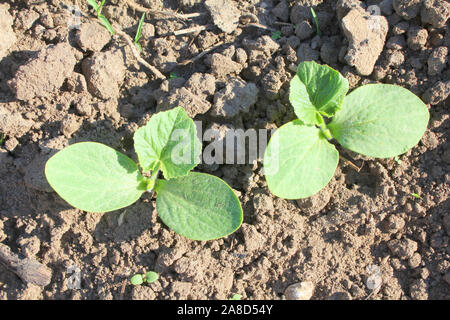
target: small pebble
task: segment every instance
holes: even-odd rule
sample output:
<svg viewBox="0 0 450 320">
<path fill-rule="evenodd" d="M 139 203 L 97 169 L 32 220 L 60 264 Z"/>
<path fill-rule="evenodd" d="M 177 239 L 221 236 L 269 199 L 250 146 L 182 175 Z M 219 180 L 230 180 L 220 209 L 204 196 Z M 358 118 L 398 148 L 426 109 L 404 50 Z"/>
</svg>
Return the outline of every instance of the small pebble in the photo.
<svg viewBox="0 0 450 320">
<path fill-rule="evenodd" d="M 303 281 L 305 282 L 296 283 L 289 286 L 286 288 L 285 293 L 286 300 L 310 300 L 313 294 L 314 290 L 314 284 L 310 281 Z"/>
</svg>

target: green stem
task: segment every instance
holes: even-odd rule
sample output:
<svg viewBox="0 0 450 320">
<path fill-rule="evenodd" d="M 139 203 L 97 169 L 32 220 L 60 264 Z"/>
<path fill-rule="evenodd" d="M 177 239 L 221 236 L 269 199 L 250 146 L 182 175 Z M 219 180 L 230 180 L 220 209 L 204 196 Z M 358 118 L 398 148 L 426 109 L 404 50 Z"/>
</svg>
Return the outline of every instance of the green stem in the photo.
<svg viewBox="0 0 450 320">
<path fill-rule="evenodd" d="M 152 171 L 152 175 L 151 175 L 148 183 L 148 187 L 147 192 L 153 192 L 154 188 L 156 184 L 156 181 L 159 175 L 160 171 L 160 165 L 158 165 L 156 169 Z"/>
<path fill-rule="evenodd" d="M 317 114 L 317 118 L 319 122 L 318 125 L 323 135 L 329 140 L 333 139 L 333 137 L 330 130 L 328 129 L 322 116 L 323 115 Z"/>
</svg>

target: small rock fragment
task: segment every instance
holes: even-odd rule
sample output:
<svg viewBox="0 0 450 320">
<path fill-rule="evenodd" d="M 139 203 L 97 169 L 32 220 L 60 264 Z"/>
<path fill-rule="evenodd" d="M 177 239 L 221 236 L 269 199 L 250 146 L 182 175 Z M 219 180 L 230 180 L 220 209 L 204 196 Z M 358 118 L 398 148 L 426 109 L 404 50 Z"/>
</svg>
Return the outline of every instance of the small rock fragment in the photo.
<svg viewBox="0 0 450 320">
<path fill-rule="evenodd" d="M 73 114 L 67 114 L 61 122 L 61 131 L 65 137 L 70 138 L 72 135 L 74 133 L 80 128 L 82 123 L 81 122 L 78 118 L 78 117 Z"/>
<path fill-rule="evenodd" d="M 305 282 L 296 283 L 291 285 L 287 287 L 284 293 L 285 295 L 286 300 L 310 300 L 313 294 L 314 290 L 314 284 L 310 281 L 303 281 Z"/>
<path fill-rule="evenodd" d="M 89 92 L 94 95 L 102 99 L 117 98 L 121 92 L 119 90 L 125 76 L 125 67 L 123 55 L 120 50 L 115 50 L 111 51 L 94 53 L 91 57 L 82 62 L 83 73 L 87 79 Z"/>
<path fill-rule="evenodd" d="M 450 16 L 450 3 L 445 0 L 424 0 L 421 11 L 421 19 L 423 23 L 427 23 L 431 25 L 436 28 L 440 28 L 444 27 L 446 23 Z"/>
<path fill-rule="evenodd" d="M 298 38 L 302 41 L 307 39 L 311 37 L 314 33 L 315 32 L 313 27 L 312 26 L 309 21 L 305 20 L 298 24 L 295 30 L 295 33 Z"/>
<path fill-rule="evenodd" d="M 425 92 L 422 97 L 425 103 L 431 104 L 432 105 L 436 105 L 446 100 L 450 94 L 450 79 L 449 81 L 443 82 L 444 81 L 439 81 Z"/>
<path fill-rule="evenodd" d="M 382 16 L 374 16 L 363 13 L 359 10 L 353 9 L 342 19 L 342 26 L 345 34 L 350 43 L 346 58 L 345 58 L 348 64 L 355 67 L 360 75 L 370 75 L 374 68 L 376 62 L 383 49 L 388 29 L 388 22 L 386 18 Z"/>
<path fill-rule="evenodd" d="M 14 78 L 8 82 L 9 86 L 16 95 L 19 100 L 27 101 L 36 97 L 46 97 L 58 91 L 63 84 L 64 80 L 72 74 L 76 61 L 72 47 L 67 43 L 62 43 L 55 45 L 50 45 L 40 51 L 37 57 L 25 65 L 21 66 L 18 70 Z"/>
<path fill-rule="evenodd" d="M 2 132 L 11 137 L 20 137 L 27 133 L 33 125 L 33 121 L 23 118 L 19 112 L 9 112 L 3 108 L 0 108 L 0 127 Z"/>
<path fill-rule="evenodd" d="M 67 79 L 67 86 L 68 90 L 73 92 L 80 93 L 87 91 L 87 85 L 85 77 L 81 74 L 76 72 L 73 72 L 71 76 Z"/>
<path fill-rule="evenodd" d="M 105 27 L 96 22 L 89 22 L 85 23 L 82 23 L 79 30 L 77 31 L 75 41 L 83 51 L 92 51 L 96 52 L 101 51 L 106 44 L 111 40 L 111 36 Z"/>
<path fill-rule="evenodd" d="M 407 41 L 408 45 L 411 49 L 416 51 L 422 49 L 426 43 L 428 37 L 428 33 L 426 29 L 415 25 L 412 25 L 408 30 L 408 34 Z"/>
<path fill-rule="evenodd" d="M 299 47 L 297 51 L 297 58 L 298 58 L 297 62 L 300 63 L 306 61 L 314 61 L 318 59 L 320 54 L 318 50 L 313 50 L 309 44 L 304 42 Z"/>
<path fill-rule="evenodd" d="M 186 111 L 189 117 L 194 118 L 198 114 L 203 114 L 207 112 L 211 107 L 211 103 L 206 100 L 204 96 L 199 96 L 193 93 L 187 89 L 183 87 L 184 88 L 177 88 L 171 93 L 166 96 L 161 97 L 158 101 L 157 110 L 160 111 L 168 110 L 178 106 L 182 106 Z"/>
<path fill-rule="evenodd" d="M 419 279 L 414 281 L 410 287 L 410 295 L 412 299 L 417 300 L 427 300 L 428 298 L 427 286 L 424 280 L 423 279 Z"/>
<path fill-rule="evenodd" d="M 406 20 L 409 20 L 415 18 L 419 13 L 421 6 L 421 1 L 423 0 L 394 0 L 393 2 L 393 6 L 397 14 Z"/>
<path fill-rule="evenodd" d="M 220 28 L 223 32 L 229 33 L 233 32 L 237 27 L 239 22 L 240 15 L 240 11 L 236 8 L 232 1 L 228 0 L 205 0 L 205 5 L 212 17 L 215 25 Z"/>
<path fill-rule="evenodd" d="M 284 0 L 283 0 L 279 2 L 271 11 L 273 15 L 282 21 L 287 22 L 287 21 L 289 17 L 289 7 L 286 1 Z"/>
<path fill-rule="evenodd" d="M 185 88 L 190 91 L 195 95 L 206 97 L 212 96 L 215 92 L 216 88 L 216 80 L 214 76 L 210 74 L 206 73 L 199 73 L 197 72 L 192 75 L 185 84 Z"/>
<path fill-rule="evenodd" d="M 433 50 L 431 54 L 428 59 L 428 75 L 433 76 L 440 74 L 440 73 L 444 70 L 448 60 L 448 48 L 444 46 L 442 46 Z"/>
<path fill-rule="evenodd" d="M 209 61 L 211 65 L 211 73 L 220 78 L 224 78 L 226 76 L 230 74 L 239 74 L 242 70 L 243 66 L 240 64 L 234 61 L 230 58 L 218 53 L 214 53 L 211 57 Z"/>
<path fill-rule="evenodd" d="M 256 251 L 262 249 L 266 240 L 263 235 L 262 235 L 257 231 L 255 226 L 244 223 L 241 228 L 242 232 L 244 236 L 245 246 L 247 251 L 250 252 Z"/>
<path fill-rule="evenodd" d="M 407 259 L 411 258 L 415 252 L 416 252 L 418 247 L 417 242 L 414 241 L 409 239 L 405 239 L 399 240 L 395 239 L 388 242 L 388 246 L 392 253 L 400 258 L 404 260 Z"/>
<path fill-rule="evenodd" d="M 24 168 L 24 181 L 26 185 L 30 188 L 40 191 L 47 192 L 53 192 L 53 190 L 47 181 L 44 173 L 45 165 L 47 161 L 50 157 L 50 155 L 38 155 Z"/>
<path fill-rule="evenodd" d="M 322 209 L 326 207 L 331 198 L 331 191 L 329 185 L 312 196 L 307 198 L 297 200 L 297 203 L 300 208 L 302 213 L 304 213 L 309 216 L 311 215 L 318 214 Z"/>
<path fill-rule="evenodd" d="M 5 4 L 0 4 L 0 60 L 5 56 L 8 49 L 15 43 L 17 39 L 14 32 L 12 28 L 13 20 L 12 16 L 8 13 L 9 5 Z"/>
<path fill-rule="evenodd" d="M 242 80 L 238 78 L 232 78 L 227 84 L 225 88 L 215 94 L 213 107 L 211 110 L 211 115 L 219 117 L 233 117 L 237 115 L 241 112 L 247 113 L 250 107 L 256 103 L 259 91 L 254 83 L 246 83 Z"/>
<path fill-rule="evenodd" d="M 19 30 L 27 30 L 31 28 L 36 20 L 39 19 L 40 14 L 31 9 L 27 9 L 23 10 L 20 10 L 17 15 L 15 22 L 15 28 Z"/>
</svg>

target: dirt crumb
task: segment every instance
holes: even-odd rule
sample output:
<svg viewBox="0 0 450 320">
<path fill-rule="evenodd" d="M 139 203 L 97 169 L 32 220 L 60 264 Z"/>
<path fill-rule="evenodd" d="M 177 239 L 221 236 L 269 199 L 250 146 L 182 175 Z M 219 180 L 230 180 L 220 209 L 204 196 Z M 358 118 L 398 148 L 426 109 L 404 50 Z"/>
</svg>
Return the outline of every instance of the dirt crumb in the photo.
<svg viewBox="0 0 450 320">
<path fill-rule="evenodd" d="M 10 87 L 16 95 L 18 99 L 26 101 L 36 97 L 47 97 L 56 92 L 63 84 L 64 80 L 72 74 L 76 61 L 73 50 L 68 43 L 61 43 L 56 45 L 50 45 L 40 51 L 37 57 L 28 63 L 19 68 L 14 78 L 9 83 Z"/>
<path fill-rule="evenodd" d="M 12 28 L 13 21 L 13 17 L 8 13 L 9 5 L 7 4 L 1 4 L 0 7 L 0 60 L 5 56 L 9 48 L 15 43 L 17 39 L 15 34 Z"/>
</svg>

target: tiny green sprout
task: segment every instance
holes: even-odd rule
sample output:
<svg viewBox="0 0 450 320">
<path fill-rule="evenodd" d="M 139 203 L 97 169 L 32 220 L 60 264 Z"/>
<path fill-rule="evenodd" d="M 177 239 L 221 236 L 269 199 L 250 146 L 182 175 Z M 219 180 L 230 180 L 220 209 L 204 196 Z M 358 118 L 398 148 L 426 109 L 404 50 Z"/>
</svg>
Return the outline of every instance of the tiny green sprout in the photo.
<svg viewBox="0 0 450 320">
<path fill-rule="evenodd" d="M 142 30 L 143 24 L 145 20 L 145 13 L 144 11 L 140 20 L 137 31 L 134 41 L 134 43 L 141 52 L 143 50 L 141 45 L 140 45 L 139 41 L 142 36 Z"/>
<path fill-rule="evenodd" d="M 310 197 L 326 186 L 333 177 L 339 161 L 339 153 L 333 142 L 337 142 L 345 148 L 369 157 L 382 158 L 391 158 L 406 152 L 417 144 L 425 132 L 429 119 L 428 107 L 415 95 L 403 87 L 387 84 L 368 84 L 357 88 L 347 95 L 349 88 L 348 80 L 337 71 L 327 66 L 310 61 L 300 63 L 297 73 L 291 81 L 289 98 L 298 119 L 281 126 L 272 136 L 264 154 L 264 171 L 269 190 L 278 197 L 289 199 L 297 199 Z"/>
<path fill-rule="evenodd" d="M 169 79 L 175 79 L 180 78 L 173 72 L 171 72 L 169 76 Z"/>
<path fill-rule="evenodd" d="M 396 157 L 395 155 L 394 160 L 399 166 L 402 162 L 402 160 L 399 160 L 401 159 L 397 156 Z"/>
<path fill-rule="evenodd" d="M 242 299 L 242 295 L 240 294 L 235 294 L 230 298 L 227 300 L 240 300 Z"/>
<path fill-rule="evenodd" d="M 151 271 L 150 271 L 145 274 L 145 281 L 148 283 L 152 283 L 158 280 L 159 276 L 158 273 Z"/>
<path fill-rule="evenodd" d="M 111 34 L 112 35 L 114 35 L 114 30 L 112 26 L 108 20 L 101 12 L 106 0 L 102 0 L 100 5 L 98 4 L 96 0 L 87 0 L 88 5 L 92 6 L 94 9 L 99 20 Z"/>
<path fill-rule="evenodd" d="M 411 193 L 411 196 L 415 197 L 417 199 L 422 199 L 420 195 L 416 193 Z"/>
<path fill-rule="evenodd" d="M 134 275 L 130 280 L 131 284 L 132 284 L 136 286 L 140 285 L 144 283 L 144 279 L 146 279 L 142 276 L 144 275 L 138 274 Z"/>
<path fill-rule="evenodd" d="M 4 133 L 0 133 L 0 145 L 3 145 L 5 140 L 6 136 Z"/>
<path fill-rule="evenodd" d="M 190 171 L 199 164 L 202 145 L 197 135 L 197 130 L 193 121 L 182 107 L 176 108 L 153 115 L 147 124 L 136 131 L 134 135 L 134 147 L 139 161 L 139 165 L 127 156 L 103 144 L 94 142 L 82 142 L 73 144 L 59 151 L 48 160 L 45 167 L 45 175 L 51 187 L 67 202 L 78 209 L 90 212 L 105 212 L 114 211 L 132 205 L 146 192 L 156 192 L 156 209 L 160 218 L 170 229 L 187 238 L 195 240 L 211 240 L 224 237 L 236 231 L 243 222 L 243 214 L 241 204 L 235 193 L 222 179 L 208 174 Z M 165 179 L 159 178 L 160 172 Z"/>
<path fill-rule="evenodd" d="M 130 280 L 131 284 L 135 285 L 136 286 L 144 284 L 142 283 L 147 283 L 149 284 L 154 282 L 158 280 L 159 276 L 158 273 L 151 271 L 148 272 L 144 274 L 137 274 L 133 276 Z"/>
<path fill-rule="evenodd" d="M 311 12 L 316 28 L 316 34 L 319 36 L 323 35 L 322 34 L 320 29 L 318 19 L 315 11 L 312 7 L 310 8 Z"/>
<path fill-rule="evenodd" d="M 273 40 L 277 40 L 281 38 L 282 34 L 283 33 L 279 30 L 272 32 L 272 38 Z"/>
</svg>

